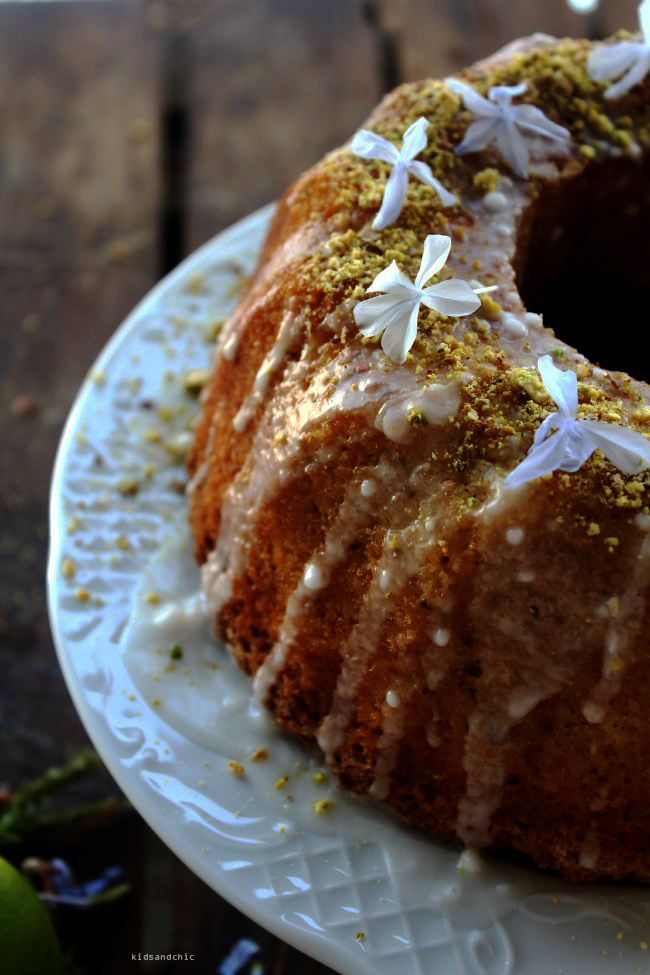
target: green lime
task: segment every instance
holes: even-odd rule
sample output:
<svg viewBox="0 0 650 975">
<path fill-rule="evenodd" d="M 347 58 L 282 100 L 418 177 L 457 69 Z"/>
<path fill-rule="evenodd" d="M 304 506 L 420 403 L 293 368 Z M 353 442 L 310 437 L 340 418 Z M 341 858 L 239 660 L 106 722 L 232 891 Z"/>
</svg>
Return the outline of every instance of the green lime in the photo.
<svg viewBox="0 0 650 975">
<path fill-rule="evenodd" d="M 30 884 L 19 872 L 4 859 L 0 858 L 0 971 L 5 975 L 61 975 L 63 968 L 62 955 L 50 916 Z"/>
</svg>

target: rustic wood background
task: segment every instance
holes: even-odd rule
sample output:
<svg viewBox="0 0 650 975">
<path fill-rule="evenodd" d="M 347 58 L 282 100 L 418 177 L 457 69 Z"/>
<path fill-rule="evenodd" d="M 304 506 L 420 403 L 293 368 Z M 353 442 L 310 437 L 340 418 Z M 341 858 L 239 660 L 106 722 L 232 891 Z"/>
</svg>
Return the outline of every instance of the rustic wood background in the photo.
<svg viewBox="0 0 650 975">
<path fill-rule="evenodd" d="M 540 30 L 560 35 L 603 36 L 619 26 L 635 27 L 637 3 L 632 0 L 601 0 L 599 11 L 586 17 L 571 11 L 564 0 L 100 0 L 92 3 L 64 0 L 50 3 L 0 3 L 0 407 L 2 446 L 0 457 L 0 648 L 3 678 L 0 693 L 0 786 L 10 788 L 69 758 L 88 743 L 58 669 L 47 620 L 43 578 L 48 538 L 47 501 L 51 467 L 61 427 L 81 380 L 105 342 L 138 299 L 186 254 L 235 220 L 278 196 L 295 176 L 358 128 L 383 91 L 400 81 L 450 72 L 520 35 Z M 92 914 L 59 916 L 59 924 L 82 969 L 99 975 L 126 971 L 132 951 L 194 952 L 193 973 L 214 973 L 238 937 L 256 940 L 267 975 L 315 975 L 328 970 L 267 933 L 223 901 L 177 861 L 134 812 L 123 812 L 95 825 L 91 832 L 59 837 L 59 848 L 25 851 L 63 854 L 82 878 L 92 876 L 111 863 L 122 864 L 133 889 L 128 897 Z M 108 775 L 99 775 L 77 790 L 85 800 L 117 793 Z M 177 971 L 182 963 L 148 965 L 151 972 Z"/>
</svg>

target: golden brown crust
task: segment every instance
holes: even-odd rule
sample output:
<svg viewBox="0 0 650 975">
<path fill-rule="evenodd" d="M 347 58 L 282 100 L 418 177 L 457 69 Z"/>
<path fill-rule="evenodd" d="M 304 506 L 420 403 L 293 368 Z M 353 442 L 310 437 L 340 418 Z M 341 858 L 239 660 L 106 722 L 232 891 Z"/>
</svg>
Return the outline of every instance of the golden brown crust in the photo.
<svg viewBox="0 0 650 975">
<path fill-rule="evenodd" d="M 520 185 L 492 149 L 460 159 L 453 154 L 469 121 L 457 97 L 437 81 L 401 87 L 379 106 L 366 125 L 395 142 L 421 114 L 432 121 L 430 144 L 421 156 L 462 201 L 446 210 L 423 184 L 409 185 L 407 204 L 395 225 L 377 234 L 369 226 L 378 208 L 388 168 L 339 150 L 301 178 L 279 205 L 256 274 L 223 336 L 188 465 L 192 480 L 191 522 L 197 560 L 206 564 L 206 587 L 214 596 L 216 632 L 228 639 L 243 669 L 264 675 L 268 703 L 281 725 L 322 747 L 345 789 L 377 797 L 437 836 L 513 849 L 575 881 L 606 877 L 650 880 L 650 741 L 644 714 L 648 678 L 648 474 L 624 475 L 597 453 L 575 474 L 556 473 L 506 497 L 502 477 L 523 458 L 541 421 L 554 409 L 534 366 L 543 351 L 578 373 L 581 415 L 644 430 L 650 418 L 648 388 L 624 375 L 600 371 L 536 321 L 514 336 L 506 327 L 506 315 L 526 321 L 517 287 L 544 208 L 588 185 L 597 166 L 616 165 L 615 152 L 633 169 L 632 147 L 647 145 L 648 84 L 611 105 L 585 73 L 587 43 L 564 42 L 523 51 L 464 74 L 483 93 L 491 85 L 528 81 L 527 99 L 573 133 L 571 151 L 543 159 L 537 178 Z M 422 310 L 418 338 L 404 367 L 394 367 L 358 335 L 351 313 L 373 279 L 393 259 L 413 279 L 427 233 L 450 234 L 457 275 L 500 286 L 474 317 L 459 324 Z M 450 420 L 426 425 L 413 407 L 392 440 L 380 411 L 416 400 L 429 383 L 448 392 Z M 514 229 L 511 241 L 496 234 L 497 218 L 482 203 L 498 186 L 507 195 Z"/>
</svg>

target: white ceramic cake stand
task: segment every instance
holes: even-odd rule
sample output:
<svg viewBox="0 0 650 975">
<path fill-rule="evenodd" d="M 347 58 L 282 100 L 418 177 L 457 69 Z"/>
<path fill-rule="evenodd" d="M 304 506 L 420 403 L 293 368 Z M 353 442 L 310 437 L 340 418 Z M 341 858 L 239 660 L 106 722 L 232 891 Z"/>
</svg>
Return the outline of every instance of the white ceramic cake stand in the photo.
<svg viewBox="0 0 650 975">
<path fill-rule="evenodd" d="M 208 369 L 215 323 L 232 308 L 242 276 L 251 271 L 272 210 L 270 206 L 242 221 L 197 251 L 144 299 L 110 341 L 81 388 L 63 434 L 54 471 L 51 500 L 51 547 L 48 571 L 50 616 L 60 663 L 76 707 L 95 746 L 125 794 L 167 845 L 207 884 L 275 934 L 342 973 L 352 975 L 630 975 L 650 972 L 650 894 L 641 889 L 576 888 L 526 870 L 514 874 L 494 863 L 481 874 L 456 869 L 457 854 L 435 842 L 422 839 L 362 803 L 341 798 L 334 815 L 321 818 L 277 800 L 249 775 L 233 775 L 232 754 L 186 732 L 178 714 L 192 712 L 196 681 L 177 691 L 174 713 L 134 681 L 124 657 L 124 635 L 157 600 L 142 584 L 153 556 L 171 538 L 185 532 L 181 455 L 189 411 L 197 408 L 183 390 L 181 379 L 192 369 Z M 205 652 L 225 674 L 225 652 L 207 639 Z M 293 744 L 298 765 L 306 756 Z"/>
</svg>

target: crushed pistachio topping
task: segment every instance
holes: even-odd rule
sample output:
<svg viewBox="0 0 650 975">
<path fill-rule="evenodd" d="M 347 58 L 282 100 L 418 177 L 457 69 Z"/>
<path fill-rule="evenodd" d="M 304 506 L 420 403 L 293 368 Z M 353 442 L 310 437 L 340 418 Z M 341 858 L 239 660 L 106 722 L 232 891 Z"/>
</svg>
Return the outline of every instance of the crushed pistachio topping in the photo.
<svg viewBox="0 0 650 975">
<path fill-rule="evenodd" d="M 69 558 L 64 558 L 61 564 L 61 573 L 64 578 L 68 579 L 73 578 L 76 573 L 76 568 L 74 562 Z"/>
<path fill-rule="evenodd" d="M 239 761 L 233 760 L 228 761 L 228 767 L 231 773 L 237 778 L 243 778 L 245 774 L 245 770 L 243 765 Z"/>
<path fill-rule="evenodd" d="M 317 800 L 312 803 L 312 808 L 317 815 L 325 815 L 332 811 L 335 807 L 335 803 L 334 800 L 328 799 L 323 799 L 321 800 Z"/>
<path fill-rule="evenodd" d="M 473 184 L 479 192 L 486 193 L 496 191 L 500 178 L 500 174 L 498 170 L 492 167 L 487 167 L 474 175 L 473 180 Z"/>
<path fill-rule="evenodd" d="M 393 167 L 385 160 L 360 158 L 347 147 L 333 153 L 315 169 L 305 174 L 291 192 L 297 217 L 328 224 L 326 238 L 290 264 L 292 293 L 308 295 L 303 309 L 305 332 L 312 347 L 324 345 L 331 350 L 320 354 L 324 365 L 333 348 L 366 341 L 369 352 L 375 350 L 380 336 L 360 336 L 352 324 L 353 306 L 364 303 L 368 287 L 393 261 L 412 282 L 418 273 L 423 242 L 429 234 L 449 235 L 453 243 L 450 260 L 438 280 L 467 274 L 477 255 L 476 211 L 512 172 L 492 145 L 459 158 L 455 153 L 471 122 L 460 98 L 444 82 L 427 80 L 395 90 L 370 117 L 364 126 L 396 147 L 402 144 L 405 132 L 421 118 L 428 119 L 427 142 L 418 157 L 458 200 L 452 211 L 445 210 L 429 186 L 410 178 L 403 206 L 395 222 L 378 233 L 371 229 Z M 416 336 L 404 365 L 425 383 L 459 382 L 461 406 L 449 424 L 450 443 L 435 450 L 440 476 L 447 470 L 461 474 L 466 494 L 459 506 L 461 515 L 484 502 L 491 491 L 485 473 L 495 469 L 504 476 L 526 455 L 536 432 L 555 407 L 530 358 L 530 366 L 522 365 L 534 344 L 521 337 L 519 357 L 510 359 L 496 343 L 502 316 L 511 311 L 507 287 L 487 271 L 489 260 L 483 258 L 482 283 L 501 285 L 494 296 L 484 293 L 475 314 L 458 321 L 421 305 Z M 554 144 L 549 142 L 549 154 L 563 179 L 583 172 L 614 151 L 619 157 L 645 148 L 650 140 L 650 104 L 638 85 L 619 101 L 603 99 L 604 84 L 590 78 L 587 68 L 589 42 L 565 40 L 522 50 L 510 59 L 461 72 L 462 80 L 485 99 L 492 87 L 526 85 L 525 100 L 572 135 L 565 154 L 554 155 Z M 615 536 L 609 517 L 648 506 L 649 472 L 622 473 L 597 448 L 576 472 L 545 475 L 544 488 L 562 494 L 567 513 L 589 537 L 597 524 L 600 538 Z M 574 370 L 578 381 L 578 420 L 618 425 L 641 432 L 650 428 L 650 409 L 624 379 L 597 378 L 588 364 L 576 363 L 547 328 L 547 344 L 557 365 Z M 541 172 L 524 189 L 532 200 L 546 179 Z M 587 520 L 579 508 L 591 499 L 593 517 Z M 408 420 L 417 430 L 418 410 Z M 603 509 L 593 516 L 593 500 Z M 497 213 L 490 221 L 495 226 L 501 218 Z"/>
<path fill-rule="evenodd" d="M 123 478 L 118 481 L 117 488 L 120 494 L 124 497 L 132 497 L 138 494 L 140 487 L 140 483 L 132 478 Z"/>
<path fill-rule="evenodd" d="M 499 319 L 502 310 L 500 305 L 488 294 L 482 294 L 480 298 L 483 312 L 488 319 L 492 321 L 495 321 Z"/>
<path fill-rule="evenodd" d="M 446 263 L 451 249 L 451 238 L 446 235 L 430 235 L 426 237 L 419 269 L 414 282 L 401 271 L 395 260 L 377 276 L 366 291 L 383 293 L 354 306 L 354 317 L 361 333 L 368 338 L 382 335 L 382 349 L 393 362 L 403 364 L 416 338 L 421 303 L 440 316 L 457 318 L 470 314 L 478 308 L 480 300 L 468 283 L 459 279 L 450 279 L 431 285 L 426 283 L 441 271 Z"/>
<path fill-rule="evenodd" d="M 427 419 L 423 411 L 413 410 L 407 414 L 407 421 L 413 428 L 420 428 L 428 426 L 429 421 Z"/>
<path fill-rule="evenodd" d="M 365 159 L 384 161 L 393 168 L 385 186 L 380 209 L 373 222 L 373 229 L 382 230 L 395 221 L 401 212 L 406 197 L 409 175 L 413 176 L 434 190 L 443 206 L 451 206 L 456 200 L 433 175 L 426 163 L 414 160 L 426 146 L 427 140 L 426 133 L 430 123 L 422 116 L 405 131 L 401 148 L 397 149 L 393 143 L 371 131 L 363 130 L 358 131 L 349 146 L 351 152 Z"/>
<path fill-rule="evenodd" d="M 267 761 L 269 757 L 268 750 L 264 747 L 259 747 L 254 750 L 249 759 L 253 762 Z"/>
<path fill-rule="evenodd" d="M 538 359 L 538 368 L 545 387 L 559 409 L 547 416 L 535 433 L 533 445 L 527 456 L 506 478 L 504 485 L 513 488 L 557 470 L 576 472 L 595 450 L 599 450 L 611 463 L 629 475 L 650 468 L 650 443 L 640 434 L 621 425 L 594 420 L 577 418 L 578 404 L 578 384 L 576 374 L 570 370 L 562 371 L 553 364 L 551 356 L 547 355 Z"/>
<path fill-rule="evenodd" d="M 570 139 L 569 131 L 546 116 L 540 108 L 530 102 L 512 105 L 512 98 L 524 95 L 528 87 L 526 80 L 514 85 L 495 85 L 488 88 L 487 98 L 465 83 L 452 78 L 448 83 L 453 92 L 461 98 L 465 107 L 472 114 L 473 119 L 455 152 L 459 155 L 477 152 L 493 144 L 516 175 L 523 179 L 529 177 L 529 150 L 527 140 L 531 135 L 540 136 L 563 145 Z"/>
<path fill-rule="evenodd" d="M 198 396 L 208 381 L 209 375 L 208 370 L 197 370 L 190 371 L 184 378 L 183 383 L 183 388 L 187 394 L 196 397 Z"/>
</svg>

